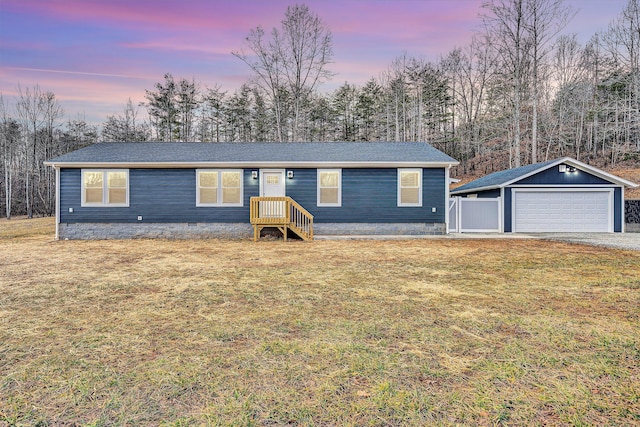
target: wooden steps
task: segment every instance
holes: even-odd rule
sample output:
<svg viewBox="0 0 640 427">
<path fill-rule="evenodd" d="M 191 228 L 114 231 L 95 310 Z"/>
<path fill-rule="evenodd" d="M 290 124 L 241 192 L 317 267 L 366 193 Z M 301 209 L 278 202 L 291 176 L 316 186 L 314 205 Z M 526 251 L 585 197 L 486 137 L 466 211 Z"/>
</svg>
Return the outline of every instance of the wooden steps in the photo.
<svg viewBox="0 0 640 427">
<path fill-rule="evenodd" d="M 285 241 L 287 240 L 288 229 L 304 240 L 313 240 L 313 217 L 310 213 L 294 200 L 290 197 L 252 197 L 250 200 L 250 220 L 254 230 L 254 241 L 259 241 L 261 230 L 265 228 L 271 227 L 279 229 L 282 233 Z"/>
</svg>

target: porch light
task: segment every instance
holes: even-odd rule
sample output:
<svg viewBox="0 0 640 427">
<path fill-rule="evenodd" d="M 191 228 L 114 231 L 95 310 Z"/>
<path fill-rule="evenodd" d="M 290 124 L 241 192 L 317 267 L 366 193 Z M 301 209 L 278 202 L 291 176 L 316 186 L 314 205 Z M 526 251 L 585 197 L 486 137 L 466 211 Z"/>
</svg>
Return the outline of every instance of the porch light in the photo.
<svg viewBox="0 0 640 427">
<path fill-rule="evenodd" d="M 287 171 L 287 177 L 288 179 L 292 179 L 294 176 L 294 172 L 292 171 Z"/>
<path fill-rule="evenodd" d="M 253 170 L 251 173 L 252 180 L 253 179 L 257 179 L 258 177 L 258 172 L 257 170 Z"/>
</svg>

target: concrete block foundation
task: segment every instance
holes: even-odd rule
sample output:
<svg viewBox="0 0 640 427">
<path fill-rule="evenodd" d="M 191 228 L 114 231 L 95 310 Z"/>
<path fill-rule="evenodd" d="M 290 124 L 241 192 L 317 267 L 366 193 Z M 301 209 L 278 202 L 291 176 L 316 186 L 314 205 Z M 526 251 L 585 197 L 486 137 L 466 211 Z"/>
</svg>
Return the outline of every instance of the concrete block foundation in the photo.
<svg viewBox="0 0 640 427">
<path fill-rule="evenodd" d="M 184 239 L 197 238 L 253 238 L 253 227 L 248 223 L 60 223 L 58 229 L 59 239 L 63 240 L 122 239 L 151 238 Z M 441 235 L 447 234 L 445 224 L 439 223 L 315 223 L 314 228 L 314 235 L 325 235 L 329 236 L 350 235 Z"/>
</svg>

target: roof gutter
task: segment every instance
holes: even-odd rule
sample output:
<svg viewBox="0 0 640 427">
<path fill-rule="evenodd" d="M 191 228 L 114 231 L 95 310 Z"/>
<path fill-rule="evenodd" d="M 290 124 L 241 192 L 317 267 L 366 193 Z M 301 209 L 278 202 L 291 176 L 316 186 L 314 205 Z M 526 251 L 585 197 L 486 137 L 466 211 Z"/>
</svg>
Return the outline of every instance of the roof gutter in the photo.
<svg viewBox="0 0 640 427">
<path fill-rule="evenodd" d="M 351 168 L 400 167 L 415 167 L 432 168 L 451 167 L 459 164 L 459 162 L 377 162 L 366 161 L 344 162 L 339 161 L 325 162 L 251 162 L 244 161 L 236 162 L 217 162 L 213 161 L 209 162 L 205 161 L 193 162 L 59 162 L 45 161 L 44 165 L 56 168 L 174 168 L 209 168 L 214 167 L 237 168 L 323 168 L 331 167 L 332 168 Z"/>
</svg>

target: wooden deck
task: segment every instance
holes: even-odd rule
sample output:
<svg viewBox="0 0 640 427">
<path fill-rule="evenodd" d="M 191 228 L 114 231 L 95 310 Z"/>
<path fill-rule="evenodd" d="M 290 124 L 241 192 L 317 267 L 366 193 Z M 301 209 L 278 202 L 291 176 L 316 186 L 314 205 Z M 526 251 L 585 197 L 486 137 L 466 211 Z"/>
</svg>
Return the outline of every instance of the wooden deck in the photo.
<svg viewBox="0 0 640 427">
<path fill-rule="evenodd" d="M 254 230 L 254 241 L 259 241 L 261 230 L 267 227 L 271 227 L 279 229 L 282 233 L 286 242 L 289 229 L 304 240 L 313 240 L 313 216 L 293 199 L 289 197 L 251 197 L 250 202 L 250 220 Z"/>
</svg>

